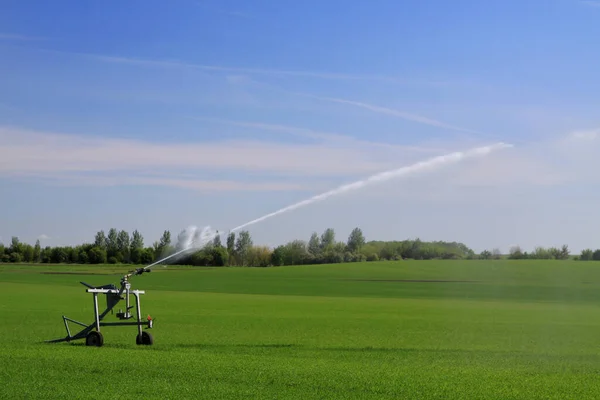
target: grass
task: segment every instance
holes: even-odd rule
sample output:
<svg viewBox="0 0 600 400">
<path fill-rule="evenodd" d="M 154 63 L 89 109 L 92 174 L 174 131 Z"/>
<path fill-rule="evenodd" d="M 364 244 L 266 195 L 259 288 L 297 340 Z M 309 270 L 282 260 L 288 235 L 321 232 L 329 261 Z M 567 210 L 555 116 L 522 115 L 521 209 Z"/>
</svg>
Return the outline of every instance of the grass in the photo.
<svg viewBox="0 0 600 400">
<path fill-rule="evenodd" d="M 156 318 L 153 347 L 135 346 L 135 327 L 103 328 L 105 346 L 89 349 L 82 342 L 47 344 L 42 341 L 65 336 L 61 315 L 91 322 L 91 297 L 78 282 L 82 280 L 91 284 L 116 283 L 127 267 L 103 266 L 0 266 L 0 382 L 0 398 L 73 398 L 119 396 L 163 399 L 172 398 L 238 399 L 242 398 L 399 399 L 600 399 L 600 386 L 596 380 L 600 371 L 600 265 L 590 262 L 558 261 L 500 261 L 435 261 L 391 262 L 254 269 L 230 268 L 160 268 L 149 274 L 132 278 L 133 286 L 147 291 L 142 298 L 142 312 Z M 448 282 L 413 282 L 417 280 L 452 281 Z"/>
</svg>

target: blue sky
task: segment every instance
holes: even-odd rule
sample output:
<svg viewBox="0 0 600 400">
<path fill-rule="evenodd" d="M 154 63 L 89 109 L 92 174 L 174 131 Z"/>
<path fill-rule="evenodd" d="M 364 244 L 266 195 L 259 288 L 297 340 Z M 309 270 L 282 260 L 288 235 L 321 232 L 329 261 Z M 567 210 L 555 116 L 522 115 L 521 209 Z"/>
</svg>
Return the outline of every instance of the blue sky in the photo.
<svg viewBox="0 0 600 400">
<path fill-rule="evenodd" d="M 304 1 L 66 0 L 59 2 L 7 0 L 0 3 L 0 132 L 0 241 L 7 243 L 14 234 L 31 243 L 41 236 L 43 244 L 58 245 L 90 241 L 99 229 L 140 230 L 149 245 L 167 228 L 175 234 L 189 225 L 228 229 L 337 186 L 446 153 L 502 141 L 515 146 L 484 157 L 355 191 L 265 221 L 249 228 L 257 244 L 275 245 L 333 227 L 341 240 L 359 225 L 369 239 L 387 240 L 419 237 L 425 240 L 459 240 L 479 251 L 496 247 L 504 251 L 517 244 L 525 248 L 569 244 L 573 251 L 599 246 L 598 181 L 600 138 L 600 51 L 600 1 L 555 0 L 503 1 Z"/>
</svg>

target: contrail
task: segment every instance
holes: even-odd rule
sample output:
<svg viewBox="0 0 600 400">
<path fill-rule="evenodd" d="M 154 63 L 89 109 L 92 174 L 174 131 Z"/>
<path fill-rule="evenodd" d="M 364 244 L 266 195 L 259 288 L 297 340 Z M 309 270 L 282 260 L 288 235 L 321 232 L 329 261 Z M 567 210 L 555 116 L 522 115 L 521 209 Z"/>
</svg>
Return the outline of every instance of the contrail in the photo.
<svg viewBox="0 0 600 400">
<path fill-rule="evenodd" d="M 436 157 L 408 166 L 379 173 L 363 180 L 341 186 L 337 188 L 286 207 L 274 212 L 248 222 L 244 224 L 231 229 L 232 232 L 263 221 L 267 219 L 328 198 L 340 194 L 350 191 L 359 189 L 376 182 L 381 182 L 425 170 L 433 169 L 442 165 L 457 162 L 467 158 L 486 155 L 495 150 L 512 147 L 512 145 L 500 142 L 493 145 L 476 148 L 461 152 L 456 152 L 441 156 Z"/>
</svg>

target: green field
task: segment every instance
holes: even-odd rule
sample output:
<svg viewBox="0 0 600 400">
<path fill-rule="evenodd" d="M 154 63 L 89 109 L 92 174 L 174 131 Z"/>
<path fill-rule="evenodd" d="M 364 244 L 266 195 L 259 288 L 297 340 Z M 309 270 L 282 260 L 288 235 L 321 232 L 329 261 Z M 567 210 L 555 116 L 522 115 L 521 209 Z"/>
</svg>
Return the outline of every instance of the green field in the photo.
<svg viewBox="0 0 600 400">
<path fill-rule="evenodd" d="M 118 283 L 119 277 L 128 267 L 96 266 L 0 265 L 0 391 L 0 398 L 131 398 L 284 399 L 466 399 L 599 399 L 600 389 L 600 264 L 569 261 L 411 261 L 270 268 L 168 268 L 132 278 L 133 287 L 147 291 L 142 297 L 142 314 L 155 317 L 154 346 L 135 345 L 136 327 L 104 327 L 104 347 L 86 347 L 82 341 L 56 344 L 42 343 L 65 335 L 61 314 L 87 323 L 92 321 L 92 297 L 78 281 L 94 284 Z"/>
</svg>

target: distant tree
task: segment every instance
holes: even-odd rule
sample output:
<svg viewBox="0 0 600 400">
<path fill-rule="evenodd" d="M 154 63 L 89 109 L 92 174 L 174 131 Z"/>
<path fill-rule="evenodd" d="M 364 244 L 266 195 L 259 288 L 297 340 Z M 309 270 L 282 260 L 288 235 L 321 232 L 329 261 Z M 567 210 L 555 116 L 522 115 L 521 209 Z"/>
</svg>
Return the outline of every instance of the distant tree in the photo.
<svg viewBox="0 0 600 400">
<path fill-rule="evenodd" d="M 592 260 L 596 261 L 600 261 L 600 249 L 598 249 L 594 251 L 592 256 Z"/>
<path fill-rule="evenodd" d="M 552 259 L 553 255 L 551 251 L 550 250 L 540 246 L 537 246 L 532 254 L 532 258 L 537 259 Z"/>
<path fill-rule="evenodd" d="M 285 249 L 286 248 L 283 245 L 276 247 L 273 251 L 271 255 L 271 264 L 274 266 L 280 266 L 284 265 Z"/>
<path fill-rule="evenodd" d="M 165 230 L 158 243 L 155 244 L 155 259 L 157 260 L 161 258 L 165 257 L 171 254 L 172 250 L 171 243 L 171 234 L 169 230 Z"/>
<path fill-rule="evenodd" d="M 23 257 L 21 253 L 13 252 L 12 251 L 9 255 L 9 261 L 12 263 L 19 263 L 23 261 Z"/>
<path fill-rule="evenodd" d="M 567 245 L 563 245 L 560 249 L 555 247 L 550 247 L 552 248 L 548 249 L 548 253 L 550 254 L 551 258 L 558 260 L 565 260 L 569 258 L 570 254 L 570 252 Z"/>
<path fill-rule="evenodd" d="M 323 233 L 321 237 L 321 250 L 322 252 L 326 251 L 335 244 L 335 233 L 334 229 L 330 228 L 327 228 Z"/>
<path fill-rule="evenodd" d="M 211 251 L 212 255 L 213 263 L 212 265 L 217 266 L 224 266 L 228 265 L 229 255 L 227 251 L 227 249 L 222 246 L 213 246 L 212 250 Z"/>
<path fill-rule="evenodd" d="M 480 253 L 480 259 L 490 259 L 492 257 L 492 253 L 488 250 L 485 250 Z"/>
<path fill-rule="evenodd" d="M 221 236 L 219 232 L 217 230 L 217 233 L 213 240 L 212 244 L 215 248 L 219 247 L 223 247 L 222 244 L 221 240 Z"/>
<path fill-rule="evenodd" d="M 365 243 L 365 239 L 361 229 L 360 230 L 358 227 L 353 229 L 349 236 L 347 243 L 348 250 L 351 252 L 358 252 Z"/>
<path fill-rule="evenodd" d="M 117 241 L 117 252 L 115 256 L 119 262 L 130 263 L 130 237 L 127 231 L 122 230 L 118 232 Z"/>
<path fill-rule="evenodd" d="M 379 257 L 377 253 L 373 253 L 368 255 L 366 261 L 372 262 L 373 261 L 378 261 L 379 259 Z"/>
<path fill-rule="evenodd" d="M 271 265 L 271 256 L 272 252 L 268 247 L 264 246 L 253 246 L 248 249 L 246 259 L 247 257 L 247 265 L 254 267 L 267 267 Z"/>
<path fill-rule="evenodd" d="M 11 244 L 8 250 L 10 254 L 11 253 L 17 253 L 21 255 L 22 255 L 23 251 L 23 245 L 17 236 L 13 236 L 11 239 Z"/>
<path fill-rule="evenodd" d="M 47 246 L 41 250 L 41 262 L 44 263 L 50 263 L 51 261 L 51 254 L 52 248 L 49 246 Z"/>
<path fill-rule="evenodd" d="M 306 242 L 301 240 L 293 240 L 283 246 L 281 253 L 283 257 L 283 265 L 300 265 L 305 264 L 311 259 L 308 251 Z"/>
<path fill-rule="evenodd" d="M 89 263 L 89 259 L 88 254 L 85 250 L 81 249 L 78 254 L 78 262 L 84 264 L 85 264 Z"/>
<path fill-rule="evenodd" d="M 520 247 L 518 246 L 514 246 L 510 249 L 508 258 L 511 259 L 522 259 L 524 258 L 524 254 Z"/>
<path fill-rule="evenodd" d="M 107 237 L 106 244 L 107 255 L 109 259 L 114 257 L 115 258 L 118 251 L 118 233 L 117 229 L 113 228 L 111 228 L 108 233 Z"/>
<path fill-rule="evenodd" d="M 145 248 L 141 251 L 140 262 L 142 264 L 149 264 L 155 261 L 154 254 L 155 256 L 155 250 L 151 247 L 147 247 L 149 248 Z"/>
<path fill-rule="evenodd" d="M 349 251 L 345 251 L 343 254 L 343 262 L 348 263 L 355 262 L 356 258 L 356 255 L 353 253 Z"/>
<path fill-rule="evenodd" d="M 568 247 L 568 245 L 564 244 L 561 248 L 559 254 L 559 259 L 564 260 L 568 259 L 570 255 L 570 251 Z"/>
<path fill-rule="evenodd" d="M 107 239 L 103 230 L 102 230 L 98 232 L 97 233 L 95 237 L 94 246 L 105 250 L 107 249 Z"/>
<path fill-rule="evenodd" d="M 395 258 L 398 254 L 398 250 L 405 246 L 399 246 L 394 243 L 385 243 L 381 248 L 378 255 L 377 259 L 391 260 Z M 406 246 L 406 249 L 404 252 L 406 254 L 407 258 L 411 258 L 417 255 L 411 251 L 410 246 Z M 373 254 L 368 254 L 371 255 Z"/>
<path fill-rule="evenodd" d="M 416 238 L 414 241 L 410 241 L 408 242 L 406 247 L 405 248 L 406 255 L 403 255 L 404 258 L 413 259 L 422 259 L 422 248 L 424 244 L 421 240 L 420 238 Z"/>
<path fill-rule="evenodd" d="M 69 255 L 66 248 L 62 247 L 53 247 L 51 253 L 51 263 L 65 263 L 69 261 Z"/>
<path fill-rule="evenodd" d="M 249 251 L 253 245 L 253 243 L 249 232 L 244 230 L 244 231 L 239 232 L 237 240 L 235 246 L 235 254 L 238 256 L 242 266 L 246 266 L 246 259 Z"/>
<path fill-rule="evenodd" d="M 37 263 L 41 262 L 41 247 L 40 240 L 38 239 L 35 244 L 34 249 L 33 256 L 33 260 L 36 264 Z"/>
<path fill-rule="evenodd" d="M 502 255 L 502 254 L 500 250 L 501 249 L 495 248 L 492 251 L 492 258 L 495 259 L 500 259 Z"/>
<path fill-rule="evenodd" d="M 235 255 L 235 246 L 236 236 L 235 232 L 230 232 L 227 237 L 226 246 L 227 244 L 227 249 L 230 259 L 231 260 Z"/>
<path fill-rule="evenodd" d="M 171 235 L 170 231 L 166 230 L 165 230 L 160 240 L 159 245 L 162 247 L 170 246 L 171 244 Z"/>
<path fill-rule="evenodd" d="M 134 230 L 132 234 L 130 246 L 130 261 L 135 264 L 141 263 L 142 255 L 144 248 L 144 240 L 142 234 L 138 230 Z"/>
<path fill-rule="evenodd" d="M 318 257 L 321 252 L 321 241 L 319 235 L 315 232 L 313 232 L 308 242 L 308 251 L 314 258 Z"/>
<path fill-rule="evenodd" d="M 194 266 L 209 266 L 214 265 L 215 262 L 213 256 L 212 251 L 208 251 L 205 247 L 204 249 L 194 252 L 188 259 L 187 263 Z"/>
<path fill-rule="evenodd" d="M 105 264 L 107 261 L 107 253 L 105 249 L 101 247 L 97 246 L 93 246 L 88 252 L 88 259 L 89 263 L 94 264 Z"/>
<path fill-rule="evenodd" d="M 23 261 L 29 263 L 33 262 L 34 260 L 34 254 L 35 250 L 32 246 L 28 244 L 24 244 L 22 247 L 22 251 Z"/>
<path fill-rule="evenodd" d="M 73 246 L 68 246 L 64 248 L 65 252 L 67 255 L 67 263 L 83 263 L 83 261 L 80 261 L 79 256 L 79 251 L 81 247 L 82 246 L 71 247 Z"/>
<path fill-rule="evenodd" d="M 339 242 L 332 245 L 328 246 L 327 250 L 325 250 L 322 256 L 322 261 L 326 263 L 339 263 L 344 262 L 344 255 L 346 251 L 346 243 Z"/>
<path fill-rule="evenodd" d="M 591 249 L 584 249 L 581 253 L 580 258 L 578 258 L 582 261 L 589 261 L 593 260 L 593 255 L 594 251 Z"/>
<path fill-rule="evenodd" d="M 320 237 L 315 231 L 307 242 L 300 240 L 293 240 L 276 248 L 272 252 L 268 247 L 254 245 L 249 233 L 245 231 L 237 235 L 232 232 L 228 233 L 226 246 L 224 248 L 219 234 L 208 242 L 205 247 L 190 255 L 180 258 L 175 262 L 190 265 L 239 265 L 250 266 L 293 265 L 384 260 L 414 259 L 418 260 L 441 259 L 497 259 L 502 257 L 499 249 L 495 249 L 491 252 L 486 250 L 477 256 L 474 251 L 462 243 L 438 241 L 426 242 L 416 239 L 396 241 L 365 241 L 361 229 L 357 227 L 352 230 L 346 242 L 336 242 L 333 228 L 327 228 Z M 171 233 L 165 230 L 159 241 L 154 242 L 152 247 L 144 247 L 143 237 L 136 229 L 130 237 L 126 232 L 111 228 L 107 236 L 101 230 L 96 234 L 94 243 L 86 243 L 73 246 L 41 247 L 39 239 L 34 246 L 21 242 L 18 237 L 12 237 L 8 245 L 0 245 L 0 262 L 85 263 L 116 263 L 121 262 L 150 263 L 171 254 L 175 248 L 171 243 Z M 518 246 L 512 247 L 509 252 L 508 259 L 556 259 L 565 260 L 571 257 L 568 245 L 560 247 L 536 247 L 532 253 L 525 252 Z M 600 250 L 585 249 L 574 259 L 586 261 L 600 259 Z M 178 247 L 182 247 L 187 237 L 187 233 L 178 236 Z"/>
</svg>

